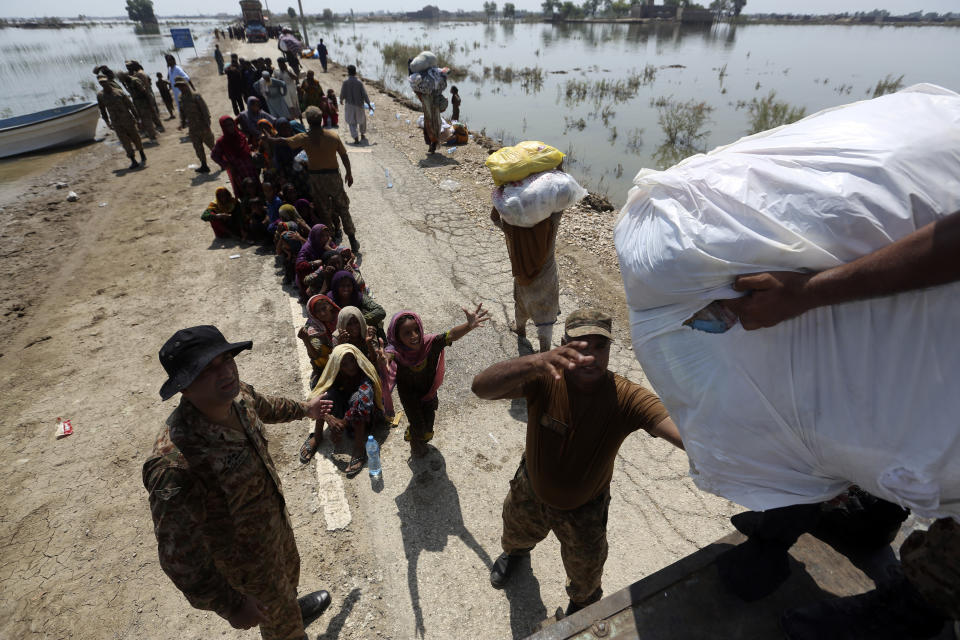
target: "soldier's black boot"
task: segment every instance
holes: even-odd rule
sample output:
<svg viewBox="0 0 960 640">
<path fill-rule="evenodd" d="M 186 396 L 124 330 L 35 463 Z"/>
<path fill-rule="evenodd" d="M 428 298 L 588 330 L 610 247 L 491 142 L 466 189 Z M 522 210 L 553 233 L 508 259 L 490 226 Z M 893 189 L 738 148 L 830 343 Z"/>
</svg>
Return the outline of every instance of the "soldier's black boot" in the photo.
<svg viewBox="0 0 960 640">
<path fill-rule="evenodd" d="M 719 576 L 723 584 L 728 590 L 747 602 L 755 601 L 775 591 L 789 576 L 789 549 L 803 533 L 811 529 L 819 517 L 820 504 L 792 506 L 769 510 L 765 512 L 750 512 L 734 516 L 731 520 L 735 527 L 749 537 L 745 542 L 721 554 L 716 560 Z"/>
<path fill-rule="evenodd" d="M 812 605 L 787 611 L 781 616 L 780 624 L 789 640 L 908 640 L 933 638 L 939 634 L 946 618 L 927 604 L 916 590 L 901 574 L 893 581 L 861 595 L 823 601 Z"/>
<path fill-rule="evenodd" d="M 360 248 L 360 244 L 354 234 L 348 234 L 348 238 L 351 249 L 355 255 L 356 254 L 359 253 Z"/>
<path fill-rule="evenodd" d="M 139 152 L 141 162 L 144 164 L 146 163 L 146 159 L 144 151 L 141 149 Z"/>
<path fill-rule="evenodd" d="M 329 594 L 326 590 L 320 590 L 298 598 L 298 604 L 300 608 L 304 628 L 308 627 L 311 623 L 318 619 L 331 604 L 331 598 Z"/>
<path fill-rule="evenodd" d="M 594 593 L 589 596 L 585 602 L 579 603 L 570 600 L 564 613 L 564 617 L 569 616 L 586 607 L 600 600 L 603 593 L 602 588 L 598 588 Z"/>
<path fill-rule="evenodd" d="M 138 162 L 135 159 L 134 155 L 131 153 L 128 157 L 130 158 L 131 162 L 129 169 L 134 169 L 139 167 L 140 166 Z"/>
<path fill-rule="evenodd" d="M 490 572 L 490 582 L 493 587 L 499 589 L 503 588 L 506 584 L 513 569 L 521 562 L 524 557 L 528 557 L 529 551 L 511 555 L 505 552 L 500 555 L 494 562 Z"/>
</svg>

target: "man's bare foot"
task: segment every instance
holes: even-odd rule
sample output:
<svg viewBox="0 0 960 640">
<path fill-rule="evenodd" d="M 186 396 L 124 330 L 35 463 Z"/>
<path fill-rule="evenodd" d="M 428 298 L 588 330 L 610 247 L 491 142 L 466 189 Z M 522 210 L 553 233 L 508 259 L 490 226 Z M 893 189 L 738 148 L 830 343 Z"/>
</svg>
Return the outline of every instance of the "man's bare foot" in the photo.
<svg viewBox="0 0 960 640">
<path fill-rule="evenodd" d="M 526 329 L 525 322 L 523 326 L 519 326 L 515 319 L 509 326 L 509 330 L 514 333 L 521 338 L 526 338 Z"/>
</svg>

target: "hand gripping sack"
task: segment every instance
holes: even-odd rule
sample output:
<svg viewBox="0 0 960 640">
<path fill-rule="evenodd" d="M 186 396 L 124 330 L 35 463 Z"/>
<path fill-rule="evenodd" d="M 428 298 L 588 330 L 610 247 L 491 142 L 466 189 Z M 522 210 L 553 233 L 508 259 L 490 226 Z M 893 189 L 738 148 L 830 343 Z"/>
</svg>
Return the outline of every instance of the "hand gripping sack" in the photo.
<svg viewBox="0 0 960 640">
<path fill-rule="evenodd" d="M 531 175 L 521 181 L 494 188 L 492 192 L 492 201 L 502 219 L 510 225 L 529 228 L 549 217 L 554 212 L 561 211 L 575 204 L 585 197 L 588 192 L 580 186 L 572 176 L 559 170 L 552 170 Z"/>
<path fill-rule="evenodd" d="M 931 85 L 918 85 L 897 93 L 820 112 L 795 123 L 745 138 L 662 171 L 640 171 L 614 232 L 630 313 L 634 349 L 641 365 L 680 429 L 689 456 L 691 476 L 699 487 L 758 510 L 831 499 L 853 482 L 870 493 L 930 517 L 960 517 L 960 397 L 952 391 L 960 364 L 960 341 L 955 338 L 960 311 L 960 283 L 815 309 L 771 328 L 747 332 L 738 324 L 718 335 L 683 327 L 683 321 L 714 300 L 736 297 L 730 286 L 736 275 L 767 270 L 819 271 L 852 261 L 960 209 L 960 95 Z"/>
<path fill-rule="evenodd" d="M 438 57 L 430 51 L 423 51 L 413 58 L 409 64 L 409 69 L 411 73 L 421 72 L 433 67 L 439 67 Z"/>
<path fill-rule="evenodd" d="M 534 141 L 525 141 L 511 147 L 503 147 L 488 156 L 485 165 L 490 171 L 495 184 L 499 186 L 511 182 L 519 181 L 534 173 L 552 170 L 559 166 L 565 155 L 555 148 L 542 142 Z"/>
</svg>

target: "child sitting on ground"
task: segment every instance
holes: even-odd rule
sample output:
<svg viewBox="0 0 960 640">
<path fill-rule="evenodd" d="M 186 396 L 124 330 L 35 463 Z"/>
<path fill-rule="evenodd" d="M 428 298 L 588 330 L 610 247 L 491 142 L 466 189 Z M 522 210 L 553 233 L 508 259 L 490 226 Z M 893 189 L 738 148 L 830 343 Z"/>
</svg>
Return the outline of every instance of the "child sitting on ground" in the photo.
<svg viewBox="0 0 960 640">
<path fill-rule="evenodd" d="M 352 457 L 345 471 L 349 478 L 361 471 L 366 460 L 365 445 L 367 435 L 383 408 L 381 398 L 382 392 L 378 375 L 373 366 L 360 350 L 351 344 L 338 344 L 331 353 L 322 375 L 311 393 L 311 397 L 321 397 L 333 401 L 333 408 L 324 420 L 331 428 L 331 438 L 337 444 L 345 431 L 352 431 L 353 443 Z M 322 440 L 323 421 L 318 420 L 312 433 L 303 444 L 300 454 L 301 462 L 309 462 Z"/>
<path fill-rule="evenodd" d="M 489 312 L 479 304 L 473 312 L 463 309 L 467 321 L 442 334 L 424 334 L 421 318 L 412 311 L 401 311 L 394 315 L 388 327 L 387 340 L 384 356 L 388 372 L 388 393 L 396 386 L 401 403 L 410 422 L 404 438 L 410 442 L 412 456 L 421 458 L 429 452 L 427 444 L 433 437 L 435 416 L 438 406 L 438 390 L 443 381 L 445 369 L 444 349 L 490 319 Z"/>
<path fill-rule="evenodd" d="M 312 373 L 310 383 L 311 388 L 315 387 L 326 365 L 330 353 L 335 345 L 333 336 L 337 329 L 337 322 L 340 308 L 324 295 L 315 295 L 308 300 L 306 307 L 308 319 L 297 335 L 305 345 L 312 367 Z"/>
<path fill-rule="evenodd" d="M 215 193 L 215 200 L 210 203 L 201 215 L 202 220 L 209 222 L 217 238 L 241 238 L 245 239 L 242 227 L 242 215 L 241 208 L 228 189 L 220 186 Z"/>
</svg>

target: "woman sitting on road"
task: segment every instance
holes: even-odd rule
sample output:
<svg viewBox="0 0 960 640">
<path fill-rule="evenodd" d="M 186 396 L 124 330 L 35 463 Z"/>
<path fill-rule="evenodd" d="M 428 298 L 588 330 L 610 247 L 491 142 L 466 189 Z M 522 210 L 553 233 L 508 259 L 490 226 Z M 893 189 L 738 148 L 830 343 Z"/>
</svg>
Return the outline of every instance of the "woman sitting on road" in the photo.
<svg viewBox="0 0 960 640">
<path fill-rule="evenodd" d="M 316 295 L 311 297 L 306 306 L 308 319 L 297 335 L 305 345 L 312 367 L 312 373 L 310 383 L 311 388 L 315 387 L 322 374 L 334 345 L 334 334 L 337 329 L 337 322 L 340 308 L 324 295 Z"/>
<path fill-rule="evenodd" d="M 352 273 L 345 270 L 336 273 L 333 277 L 330 290 L 326 295 L 342 308 L 353 305 L 358 308 L 362 313 L 367 325 L 374 328 L 378 336 L 384 337 L 382 324 L 386 315 L 385 310 L 368 295 L 361 292 Z"/>
<path fill-rule="evenodd" d="M 390 393 L 386 391 L 386 385 L 389 375 L 387 364 L 382 347 L 383 345 L 374 328 L 368 326 L 360 309 L 354 306 L 347 306 L 342 308 L 337 318 L 337 325 L 334 337 L 334 344 L 351 344 L 361 351 L 375 367 L 380 377 L 380 381 L 384 391 L 382 399 L 386 418 L 392 421 L 394 414 L 392 399 Z"/>
<path fill-rule="evenodd" d="M 383 408 L 381 398 L 381 388 L 378 374 L 364 354 L 351 344 L 340 344 L 335 347 L 330 355 L 325 368 L 311 395 L 315 398 L 319 396 L 333 401 L 333 409 L 325 418 L 325 422 L 330 425 L 332 441 L 337 444 L 345 431 L 353 438 L 352 457 L 345 471 L 349 478 L 361 471 L 366 461 L 365 446 L 367 436 Z M 304 464 L 311 459 L 322 441 L 323 421 L 317 421 L 314 430 L 301 447 L 300 459 Z"/>
<path fill-rule="evenodd" d="M 215 200 L 210 203 L 201 215 L 202 220 L 209 222 L 217 238 L 229 238 L 246 240 L 246 235 L 242 224 L 243 220 L 242 209 L 226 187 L 219 187 L 215 193 Z"/>
<path fill-rule="evenodd" d="M 306 285 L 304 281 L 305 277 L 323 267 L 322 255 L 326 252 L 337 248 L 332 243 L 329 230 L 325 225 L 318 224 L 311 227 L 307 242 L 302 247 L 297 257 L 295 268 L 297 286 L 301 294 L 302 301 L 306 301 L 307 293 Z"/>
</svg>

